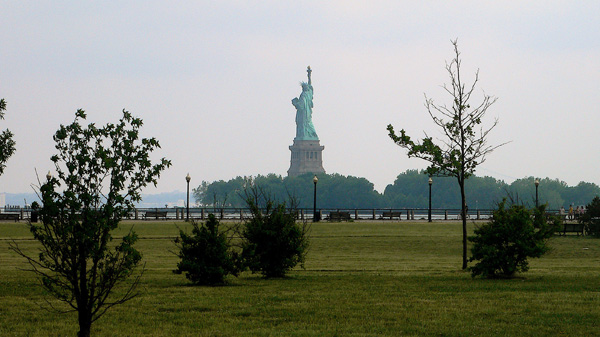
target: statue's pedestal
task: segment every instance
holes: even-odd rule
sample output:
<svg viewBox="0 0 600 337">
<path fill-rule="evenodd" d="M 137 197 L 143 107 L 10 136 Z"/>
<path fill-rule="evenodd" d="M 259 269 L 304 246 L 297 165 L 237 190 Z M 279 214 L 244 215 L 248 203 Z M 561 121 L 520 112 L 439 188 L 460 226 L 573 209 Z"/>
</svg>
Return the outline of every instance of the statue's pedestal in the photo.
<svg viewBox="0 0 600 337">
<path fill-rule="evenodd" d="M 288 176 L 298 176 L 307 173 L 311 173 L 315 174 L 320 173 L 326 173 L 322 165 L 322 152 L 325 146 L 321 146 L 319 140 L 294 140 L 293 146 L 289 146 L 291 153 L 291 164 L 288 172 Z"/>
</svg>

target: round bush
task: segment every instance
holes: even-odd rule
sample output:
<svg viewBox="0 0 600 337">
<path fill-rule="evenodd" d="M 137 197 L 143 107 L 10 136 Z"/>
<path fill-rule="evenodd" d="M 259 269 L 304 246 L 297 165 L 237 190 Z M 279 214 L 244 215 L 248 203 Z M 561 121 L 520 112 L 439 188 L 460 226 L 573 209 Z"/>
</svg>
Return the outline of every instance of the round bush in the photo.
<svg viewBox="0 0 600 337">
<path fill-rule="evenodd" d="M 474 277 L 480 275 L 486 278 L 513 278 L 517 272 L 524 272 L 528 270 L 528 257 L 536 258 L 541 256 L 548 250 L 547 241 L 554 233 L 560 221 L 553 217 L 548 221 L 545 212 L 545 205 L 535 208 L 531 211 L 522 205 L 512 205 L 507 208 L 505 199 L 499 204 L 498 209 L 494 211 L 491 221 L 475 229 L 475 235 L 468 238 L 473 243 L 472 256 L 468 261 L 477 263 L 469 269 Z"/>
<path fill-rule="evenodd" d="M 180 230 L 180 235 L 175 241 L 180 250 L 178 254 L 181 260 L 177 265 L 177 269 L 173 271 L 178 274 L 185 273 L 186 278 L 195 284 L 200 285 L 213 285 L 224 284 L 226 276 L 230 274 L 236 276 L 239 271 L 237 264 L 238 257 L 236 253 L 231 250 L 229 241 L 225 233 L 219 232 L 219 222 L 212 213 L 210 214 L 207 222 L 201 224 L 193 223 L 192 236 Z"/>
</svg>

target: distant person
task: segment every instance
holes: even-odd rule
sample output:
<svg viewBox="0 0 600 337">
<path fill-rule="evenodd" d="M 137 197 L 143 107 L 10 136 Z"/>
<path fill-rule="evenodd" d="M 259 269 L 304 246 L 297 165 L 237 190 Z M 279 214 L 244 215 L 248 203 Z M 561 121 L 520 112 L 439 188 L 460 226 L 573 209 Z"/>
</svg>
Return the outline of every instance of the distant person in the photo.
<svg viewBox="0 0 600 337">
<path fill-rule="evenodd" d="M 573 215 L 574 209 L 573 211 L 573 207 L 572 203 L 569 207 L 568 216 L 569 220 L 572 220 L 573 219 Z"/>
<path fill-rule="evenodd" d="M 564 206 L 561 206 L 559 213 L 560 215 L 561 220 L 564 220 L 565 218 L 565 210 Z"/>
</svg>

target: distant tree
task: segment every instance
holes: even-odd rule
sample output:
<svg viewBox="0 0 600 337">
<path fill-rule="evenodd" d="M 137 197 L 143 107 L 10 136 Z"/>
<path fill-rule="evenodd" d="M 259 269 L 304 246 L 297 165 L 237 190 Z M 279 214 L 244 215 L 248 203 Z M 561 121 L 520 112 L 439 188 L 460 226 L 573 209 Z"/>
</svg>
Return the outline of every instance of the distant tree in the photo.
<svg viewBox="0 0 600 337">
<path fill-rule="evenodd" d="M 393 183 L 386 186 L 383 194 L 376 191 L 373 184 L 365 178 L 332 174 L 320 174 L 317 191 L 318 207 L 328 209 L 377 208 L 426 208 L 428 203 L 428 170 L 407 170 L 398 175 Z M 274 200 L 285 201 L 290 194 L 295 196 L 300 208 L 313 208 L 313 174 L 308 173 L 294 177 L 283 177 L 275 174 L 259 175 L 255 177 L 239 176 L 227 181 L 222 180 L 211 182 L 203 181 L 193 192 L 197 202 L 206 207 L 246 207 L 243 192 L 248 183 L 255 182 L 271 194 Z M 465 180 L 466 204 L 472 212 L 481 209 L 493 209 L 504 198 L 510 195 L 518 198 L 526 205 L 531 206 L 535 205 L 535 192 L 534 177 L 528 177 L 516 180 L 509 185 L 493 177 L 472 175 Z M 596 195 L 600 195 L 600 188 L 597 184 L 581 182 L 576 186 L 569 186 L 564 182 L 557 179 L 544 178 L 540 179 L 539 194 L 540 203 L 548 203 L 548 209 L 556 210 L 570 204 L 583 205 Z M 461 197 L 460 188 L 455 177 L 437 176 L 433 178 L 433 208 L 444 209 L 461 209 Z"/>
<path fill-rule="evenodd" d="M 569 187 L 566 192 L 563 198 L 568 204 L 579 205 L 583 206 L 595 197 L 600 195 L 600 187 L 594 183 L 580 182 L 575 186 Z"/>
<path fill-rule="evenodd" d="M 580 182 L 575 186 L 570 186 L 564 181 L 557 179 L 544 178 L 539 180 L 539 199 L 540 203 L 547 203 L 549 208 L 555 210 L 561 207 L 567 208 L 571 205 L 584 205 L 596 196 L 600 194 L 600 187 L 594 183 Z M 525 177 L 527 178 L 518 179 L 511 183 L 508 189 L 512 195 L 519 195 L 522 200 L 527 204 L 535 204 L 535 194 L 534 177 Z"/>
<path fill-rule="evenodd" d="M 242 258 L 246 266 L 254 273 L 261 273 L 265 278 L 284 277 L 287 272 L 299 264 L 303 266 L 308 247 L 308 222 L 296 223 L 297 212 L 293 198 L 288 203 L 276 201 L 259 187 L 255 185 L 246 189 L 246 200 L 252 216 L 244 222 L 242 228 Z"/>
<path fill-rule="evenodd" d="M 555 179 L 544 178 L 546 179 L 539 179 L 539 202 L 541 203 L 548 204 L 548 207 L 552 209 L 557 209 L 565 203 L 563 198 L 569 188 L 566 182 Z M 537 179 L 531 176 L 522 179 L 518 179 L 511 183 L 508 189 L 509 193 L 514 196 L 518 196 L 524 204 L 532 206 L 535 205 L 535 187 L 534 182 Z"/>
<path fill-rule="evenodd" d="M 278 200 L 286 200 L 288 197 L 288 192 L 284 182 L 284 178 L 280 175 L 271 173 L 266 175 L 258 175 L 250 180 L 248 177 L 244 187 L 246 188 L 252 183 L 257 186 L 260 186 L 263 190 L 271 195 L 276 196 Z M 242 193 L 240 196 L 244 203 L 246 203 L 243 197 L 246 195 Z"/>
<path fill-rule="evenodd" d="M 429 114 L 437 126 L 441 128 L 444 136 L 441 146 L 434 143 L 433 138 L 426 135 L 422 141 L 415 143 L 406 133 L 403 128 L 398 136 L 390 123 L 387 128 L 390 138 L 399 146 L 408 149 L 408 156 L 423 159 L 431 163 L 426 172 L 430 175 L 450 176 L 456 178 L 460 188 L 463 241 L 463 269 L 467 269 L 467 244 L 466 203 L 465 180 L 474 173 L 477 166 L 485 161 L 486 156 L 499 146 L 491 146 L 486 143 L 489 132 L 498 124 L 496 119 L 490 128 L 484 129 L 479 126 L 489 107 L 497 100 L 485 94 L 481 103 L 472 108 L 470 102 L 472 94 L 479 79 L 479 71 L 476 72 L 473 84 L 468 88 L 462 81 L 460 55 L 456 40 L 452 42 L 454 49 L 454 59 L 446 66 L 452 85 L 443 87 L 452 97 L 452 106 L 440 105 L 435 104 L 432 99 L 426 98 L 425 105 Z"/>
<path fill-rule="evenodd" d="M 84 127 L 79 122 L 87 118 L 83 110 L 78 110 L 74 122 L 66 127 L 62 125 L 53 137 L 58 151 L 51 159 L 56 169 L 56 176 L 40 185 L 41 207 L 39 211 L 41 224 L 29 224 L 32 234 L 41 244 L 41 252 L 37 258 L 28 256 L 15 245 L 10 248 L 27 259 L 35 273 L 40 277 L 44 289 L 78 313 L 79 336 L 90 336 L 92 322 L 96 321 L 110 308 L 134 297 L 140 273 L 122 294 L 113 295 L 114 288 L 131 276 L 141 260 L 141 255 L 133 246 L 138 237 L 131 229 L 118 245 L 113 244 L 111 232 L 118 227 L 120 220 L 132 210 L 134 203 L 141 201 L 140 190 L 149 184 L 155 184 L 161 172 L 172 164 L 163 158 L 156 164 L 151 163 L 150 154 L 160 146 L 156 139 L 139 139 L 139 130 L 142 125 L 142 120 L 125 111 L 117 124 L 110 123 L 100 128 L 93 124 Z"/>
<path fill-rule="evenodd" d="M 177 265 L 177 269 L 173 272 L 177 274 L 185 273 L 186 278 L 196 285 L 217 285 L 225 283 L 225 276 L 230 275 L 238 276 L 239 270 L 239 258 L 237 252 L 233 251 L 231 247 L 230 240 L 227 236 L 226 232 L 220 230 L 220 225 L 214 214 L 209 214 L 207 222 L 198 224 L 195 220 L 192 224 L 192 233 L 190 234 L 180 230 L 180 236 L 174 241 L 179 249 L 178 255 L 181 260 Z"/>
<path fill-rule="evenodd" d="M 352 176 L 346 176 L 335 173 L 333 174 L 318 174 L 317 199 L 319 208 L 376 208 L 383 206 L 383 196 L 374 190 L 374 185 L 366 179 Z M 279 200 L 286 200 L 288 194 L 294 195 L 297 199 L 299 207 L 308 208 L 313 208 L 314 188 L 313 180 L 314 174 L 310 173 L 294 177 L 286 177 L 283 181 L 285 194 L 281 195 Z"/>
<path fill-rule="evenodd" d="M 388 203 L 388 207 L 397 208 L 426 208 L 428 203 L 428 176 L 425 170 L 420 171 L 416 170 L 409 170 L 397 176 L 395 182 L 387 186 L 384 192 L 384 196 Z M 501 199 L 506 196 L 506 183 L 491 177 L 485 177 L 471 176 L 465 183 L 465 189 L 471 191 L 467 197 L 467 204 L 473 212 L 479 209 L 490 209 L 496 206 Z M 434 177 L 432 187 L 433 191 L 432 196 L 432 202 L 433 208 L 448 209 L 460 209 L 461 202 L 459 186 L 456 183 L 456 179 L 452 177 Z"/>
<path fill-rule="evenodd" d="M 393 184 L 387 186 L 384 192 L 384 197 L 387 199 L 389 207 L 402 208 L 426 208 L 428 205 L 429 190 L 428 179 L 428 173 L 424 170 L 409 170 L 397 176 Z M 460 198 L 459 189 L 455 181 L 452 177 L 434 177 L 432 188 L 432 204 L 433 208 L 460 208 Z"/>
<path fill-rule="evenodd" d="M 211 183 L 204 181 L 197 188 L 193 189 L 193 195 L 197 203 L 198 203 L 204 206 L 223 207 L 242 207 L 245 205 L 242 194 L 247 181 L 252 178 L 239 176 L 228 181 L 220 180 Z"/>
<path fill-rule="evenodd" d="M 0 134 L 0 175 L 2 175 L 6 166 L 6 162 L 12 155 L 15 151 L 15 143 L 12 132 L 7 129 Z M 0 99 L 0 119 L 4 119 L 6 107 L 6 102 L 4 99 Z"/>
<path fill-rule="evenodd" d="M 406 208 L 411 208 L 426 207 L 428 204 L 428 178 L 424 171 L 414 170 L 408 170 L 398 175 L 394 183 L 387 186 L 384 191 L 384 196 L 389 207 Z M 437 192 L 433 195 L 436 200 L 434 208 L 437 207 L 445 207 L 447 204 L 445 199 L 442 206 L 440 192 Z M 436 191 L 440 190 L 437 185 L 440 183 L 436 178 Z"/>
<path fill-rule="evenodd" d="M 595 237 L 600 237 L 600 197 L 596 196 L 589 204 L 587 204 L 585 213 L 579 217 L 579 222 L 583 224 L 585 229 L 586 233 Z"/>
<path fill-rule="evenodd" d="M 204 205 L 212 205 L 216 201 L 221 203 L 225 200 L 224 207 L 245 207 L 244 190 L 251 184 L 255 184 L 270 195 L 274 200 L 281 201 L 287 200 L 289 195 L 294 195 L 298 203 L 297 208 L 313 208 L 313 174 L 308 173 L 300 176 L 283 178 L 279 175 L 274 174 L 260 175 L 253 177 L 246 176 L 233 178 L 228 181 L 219 180 L 211 183 L 205 182 L 193 190 L 196 201 Z M 318 202 L 320 208 L 374 208 L 383 206 L 383 196 L 374 190 L 374 185 L 366 179 L 350 176 L 345 176 L 338 174 L 319 174 Z"/>
<path fill-rule="evenodd" d="M 192 195 L 196 202 L 196 203 L 202 205 L 200 206 L 205 206 L 205 205 L 204 201 L 207 194 L 209 185 L 212 184 L 207 181 L 202 181 L 200 185 L 196 188 L 192 188 Z"/>
<path fill-rule="evenodd" d="M 512 205 L 507 207 L 505 199 L 493 213 L 492 219 L 487 223 L 475 229 L 474 236 L 469 237 L 469 241 L 473 242 L 471 262 L 476 262 L 475 266 L 469 267 L 473 277 L 480 275 L 486 278 L 510 278 L 519 272 L 526 272 L 528 268 L 528 258 L 535 258 L 540 257 L 548 250 L 547 241 L 554 233 L 560 224 L 559 218 L 553 218 L 548 222 L 546 216 L 545 205 L 539 206 L 531 211 L 522 205 Z"/>
<path fill-rule="evenodd" d="M 469 205 L 470 209 L 474 211 L 480 209 L 494 209 L 505 196 L 506 198 L 506 190 L 508 186 L 505 182 L 489 176 L 482 177 L 476 176 L 472 176 L 465 182 L 466 189 L 470 191 L 467 197 L 467 205 Z"/>
<path fill-rule="evenodd" d="M 374 188 L 374 184 L 370 182 L 366 179 L 352 176 L 346 176 L 335 174 L 322 175 L 319 179 L 317 191 L 319 195 L 318 197 L 319 205 L 328 208 L 375 208 L 383 206 L 383 197 Z M 312 202 L 312 196 L 307 201 Z M 312 182 L 312 176 L 309 181 Z"/>
</svg>

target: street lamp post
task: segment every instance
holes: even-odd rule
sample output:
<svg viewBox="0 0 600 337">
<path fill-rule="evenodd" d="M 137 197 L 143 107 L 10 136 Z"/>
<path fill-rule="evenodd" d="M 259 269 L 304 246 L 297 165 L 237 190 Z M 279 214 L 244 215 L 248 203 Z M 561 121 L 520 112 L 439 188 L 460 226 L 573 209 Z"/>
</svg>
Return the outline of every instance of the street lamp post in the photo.
<svg viewBox="0 0 600 337">
<path fill-rule="evenodd" d="M 188 173 L 185 179 L 186 179 L 187 185 L 187 196 L 186 213 L 187 213 L 186 217 L 186 221 L 189 221 L 189 184 L 191 180 L 189 173 Z"/>
<path fill-rule="evenodd" d="M 538 178 L 537 180 L 536 178 L 534 183 L 536 188 L 536 208 L 539 207 L 538 190 L 539 182 Z"/>
<path fill-rule="evenodd" d="M 429 185 L 429 201 L 428 218 L 428 222 L 432 222 L 432 185 L 433 181 L 431 177 L 430 177 L 428 181 Z"/>
<path fill-rule="evenodd" d="M 50 182 L 50 180 L 52 177 L 51 173 L 49 170 L 46 176 L 48 182 L 49 180 Z"/>
<path fill-rule="evenodd" d="M 317 201 L 317 185 L 318 179 L 316 175 L 315 174 L 313 178 L 314 188 L 314 199 L 313 212 L 313 222 L 317 222 L 319 221 L 316 209 Z"/>
</svg>

